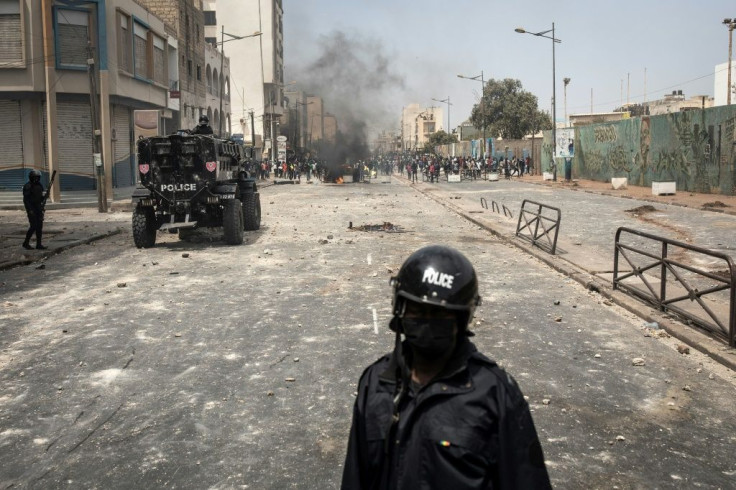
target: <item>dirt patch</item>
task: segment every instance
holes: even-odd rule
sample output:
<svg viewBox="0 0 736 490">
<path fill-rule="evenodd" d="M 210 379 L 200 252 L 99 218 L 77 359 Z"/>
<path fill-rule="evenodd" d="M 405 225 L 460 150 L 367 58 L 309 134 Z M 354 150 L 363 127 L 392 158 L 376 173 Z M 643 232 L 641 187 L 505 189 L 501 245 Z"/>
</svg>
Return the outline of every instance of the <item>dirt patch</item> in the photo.
<svg viewBox="0 0 736 490">
<path fill-rule="evenodd" d="M 728 205 L 720 201 L 716 201 L 712 202 L 708 202 L 702 205 L 703 208 L 722 208 L 729 207 Z"/>
<path fill-rule="evenodd" d="M 371 232 L 401 232 L 404 230 L 399 226 L 393 224 L 389 222 L 383 222 L 383 224 L 362 225 L 355 227 L 351 226 L 348 228 L 354 231 Z"/>
<path fill-rule="evenodd" d="M 650 205 L 644 205 L 631 209 L 625 210 L 625 212 L 637 214 L 643 214 L 647 213 L 656 212 L 657 210 L 654 206 Z"/>
</svg>

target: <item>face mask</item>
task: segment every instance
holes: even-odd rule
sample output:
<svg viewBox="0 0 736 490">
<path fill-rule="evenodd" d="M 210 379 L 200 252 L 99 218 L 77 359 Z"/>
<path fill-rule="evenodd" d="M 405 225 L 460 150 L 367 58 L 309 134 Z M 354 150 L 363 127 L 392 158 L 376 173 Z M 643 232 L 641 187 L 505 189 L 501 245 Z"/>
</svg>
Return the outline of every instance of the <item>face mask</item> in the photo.
<svg viewBox="0 0 736 490">
<path fill-rule="evenodd" d="M 453 332 L 453 328 L 456 323 L 456 319 L 432 319 L 404 318 L 401 320 L 404 333 L 409 344 L 420 356 L 429 359 L 440 357 L 454 348 L 455 337 Z"/>
</svg>

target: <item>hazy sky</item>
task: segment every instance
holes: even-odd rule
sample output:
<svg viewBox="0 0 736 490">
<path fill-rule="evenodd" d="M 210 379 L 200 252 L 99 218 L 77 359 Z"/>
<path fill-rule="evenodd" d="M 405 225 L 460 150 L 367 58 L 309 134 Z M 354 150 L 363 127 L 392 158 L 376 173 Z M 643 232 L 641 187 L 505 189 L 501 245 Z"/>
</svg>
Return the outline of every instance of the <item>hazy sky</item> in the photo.
<svg viewBox="0 0 736 490">
<path fill-rule="evenodd" d="M 538 98 L 541 109 L 551 110 L 552 80 L 552 44 L 551 40 L 513 32 L 519 26 L 533 33 L 549 29 L 554 21 L 557 37 L 563 42 L 556 45 L 557 119 L 564 120 L 563 77 L 572 78 L 567 91 L 568 113 L 589 112 L 593 88 L 593 112 L 611 111 L 621 103 L 621 85 L 623 79 L 623 103 L 627 98 L 627 77 L 630 73 L 630 102 L 644 102 L 646 69 L 646 98 L 650 101 L 674 90 L 682 90 L 685 95 L 713 95 L 714 65 L 728 61 L 728 31 L 721 21 L 726 17 L 736 17 L 736 4 L 733 0 L 667 1 L 641 0 L 556 0 L 502 1 L 478 0 L 283 0 L 285 75 L 287 81 L 296 80 L 304 89 L 322 93 L 329 110 L 331 96 L 344 98 L 354 90 L 362 92 L 355 100 L 334 101 L 334 105 L 358 112 L 365 106 L 370 129 L 398 129 L 401 107 L 413 102 L 433 106 L 432 98 L 443 99 L 450 95 L 452 128 L 467 118 L 480 90 L 480 83 L 459 79 L 456 74 L 475 76 L 483 70 L 486 78 L 516 78 Z M 384 73 L 389 82 L 371 91 L 370 87 L 360 87 L 361 82 L 376 84 L 376 73 Z M 240 0 L 217 0 L 219 18 Z M 347 44 L 352 55 L 343 60 L 338 58 L 340 44 Z M 340 74 L 325 73 L 339 68 Z M 321 68 L 313 67 L 319 58 Z"/>
</svg>

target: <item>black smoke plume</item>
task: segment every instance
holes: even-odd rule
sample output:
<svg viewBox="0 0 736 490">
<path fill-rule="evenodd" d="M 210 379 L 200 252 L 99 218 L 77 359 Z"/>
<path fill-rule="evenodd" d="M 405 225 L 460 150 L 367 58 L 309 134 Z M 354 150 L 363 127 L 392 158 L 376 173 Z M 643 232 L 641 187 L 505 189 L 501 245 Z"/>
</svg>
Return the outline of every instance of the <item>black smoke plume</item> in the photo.
<svg viewBox="0 0 736 490">
<path fill-rule="evenodd" d="M 322 96 L 324 103 L 324 110 L 336 116 L 339 129 L 334 147 L 323 142 L 319 156 L 326 161 L 329 167 L 335 168 L 344 164 L 366 158 L 369 153 L 369 138 L 381 129 L 392 128 L 398 125 L 397 120 L 396 100 L 400 97 L 405 85 L 403 76 L 397 72 L 380 41 L 357 35 L 349 35 L 343 32 L 335 31 L 318 39 L 319 53 L 313 61 L 294 67 L 293 77 L 301 89 L 309 95 Z"/>
</svg>

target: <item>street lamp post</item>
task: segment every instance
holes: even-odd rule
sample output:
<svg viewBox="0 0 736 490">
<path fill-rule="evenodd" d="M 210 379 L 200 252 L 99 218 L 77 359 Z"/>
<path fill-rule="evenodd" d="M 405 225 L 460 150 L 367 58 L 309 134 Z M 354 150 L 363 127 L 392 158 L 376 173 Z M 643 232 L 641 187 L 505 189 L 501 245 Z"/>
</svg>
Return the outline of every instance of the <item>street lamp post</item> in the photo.
<svg viewBox="0 0 736 490">
<path fill-rule="evenodd" d="M 535 36 L 547 38 L 552 40 L 552 70 L 553 94 L 552 98 L 553 122 L 552 134 L 553 144 L 552 156 L 553 164 L 553 181 L 557 181 L 557 166 L 555 160 L 556 138 L 556 84 L 555 61 L 555 43 L 561 43 L 560 39 L 555 38 L 555 26 L 553 21 L 552 25 L 552 29 L 535 33 L 529 32 L 522 28 L 516 28 L 515 32 L 523 34 L 530 34 Z M 545 35 L 551 32 L 551 36 Z"/>
<path fill-rule="evenodd" d="M 484 73 L 481 69 L 481 74 L 477 76 L 473 77 L 469 77 L 462 75 L 456 75 L 460 78 L 471 80 L 480 81 L 482 89 L 481 91 L 480 98 L 481 113 L 482 121 L 482 133 L 483 137 L 482 148 L 482 157 L 485 161 L 486 153 L 486 136 L 485 105 L 483 97 L 485 84 L 484 79 Z"/>
<path fill-rule="evenodd" d="M 224 30 L 224 24 L 221 30 L 221 40 L 218 44 L 222 47 L 220 53 L 221 59 L 220 76 L 223 82 L 217 81 L 220 87 L 219 100 L 219 112 L 218 131 L 218 135 L 222 136 L 222 122 L 223 118 L 222 114 L 223 108 L 224 78 L 223 74 L 224 66 L 224 43 L 226 42 L 261 36 L 262 32 L 257 31 L 250 35 L 243 36 L 239 36 L 227 33 Z M 226 34 L 231 39 L 225 40 L 224 38 Z"/>
<path fill-rule="evenodd" d="M 723 24 L 726 25 L 729 31 L 729 39 L 728 62 L 727 89 L 727 104 L 730 105 L 731 103 L 731 95 L 733 90 L 731 85 L 732 81 L 732 77 L 731 73 L 732 69 L 732 34 L 735 27 L 736 29 L 736 19 L 727 18 L 723 20 Z"/>
<path fill-rule="evenodd" d="M 433 101 L 436 101 L 442 103 L 446 103 L 447 105 L 447 115 L 448 113 L 447 120 L 447 134 L 451 134 L 450 112 L 450 106 L 452 105 L 450 101 L 450 97 L 449 95 L 446 99 L 442 100 L 436 99 L 437 98 L 432 98 Z"/>
</svg>

